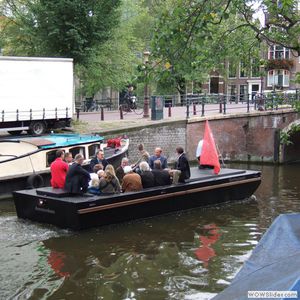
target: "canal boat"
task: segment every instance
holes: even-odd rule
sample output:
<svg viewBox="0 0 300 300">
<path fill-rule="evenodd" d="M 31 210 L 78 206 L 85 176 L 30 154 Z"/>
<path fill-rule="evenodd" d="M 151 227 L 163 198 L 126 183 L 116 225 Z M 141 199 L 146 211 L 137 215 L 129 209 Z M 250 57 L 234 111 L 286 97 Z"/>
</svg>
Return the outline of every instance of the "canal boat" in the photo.
<svg viewBox="0 0 300 300">
<path fill-rule="evenodd" d="M 244 264 L 233 280 L 229 287 L 212 299 L 217 300 L 246 300 L 250 298 L 255 298 L 260 299 L 264 298 L 289 299 L 299 299 L 300 295 L 300 213 L 292 213 L 278 216 L 263 236 L 253 251 L 249 259 Z"/>
<path fill-rule="evenodd" d="M 104 138 L 100 136 L 94 135 L 62 134 L 51 134 L 46 136 L 32 137 L 6 138 L 0 140 L 0 197 L 7 197 L 13 191 L 28 188 L 36 188 L 49 185 L 50 175 L 50 165 L 55 159 L 56 151 L 59 149 L 72 153 L 73 157 L 80 152 L 85 158 L 84 165 L 85 169 L 89 167 L 90 160 L 94 157 L 97 150 L 102 149 L 108 162 L 116 166 L 120 165 L 121 159 L 128 153 L 129 140 L 126 138 L 119 139 L 121 145 L 108 145 L 104 142 Z"/>
<path fill-rule="evenodd" d="M 250 197 L 256 190 L 260 184 L 261 180 L 261 173 L 257 171 L 230 169 L 222 169 L 217 175 L 210 169 L 206 169 L 192 168 L 192 177 L 184 183 L 175 184 L 146 189 L 136 192 L 132 192 L 110 195 L 97 196 L 89 194 L 74 196 L 60 189 L 54 189 L 50 187 L 35 189 L 17 191 L 13 193 L 14 201 L 18 218 L 51 224 L 64 228 L 70 228 L 75 230 L 127 221 L 139 218 L 144 218 L 175 211 L 190 209 L 202 206 L 213 205 L 217 205 L 224 202 L 242 200 Z"/>
</svg>

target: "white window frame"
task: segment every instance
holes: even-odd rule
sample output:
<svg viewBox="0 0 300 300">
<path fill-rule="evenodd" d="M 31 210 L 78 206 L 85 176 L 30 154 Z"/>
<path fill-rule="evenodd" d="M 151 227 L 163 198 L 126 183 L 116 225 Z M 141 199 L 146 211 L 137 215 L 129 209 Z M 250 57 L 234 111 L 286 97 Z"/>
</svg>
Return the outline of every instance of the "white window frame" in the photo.
<svg viewBox="0 0 300 300">
<path fill-rule="evenodd" d="M 276 50 L 277 47 L 281 47 L 278 45 L 272 45 L 274 46 L 269 46 L 268 51 L 268 59 L 279 60 L 282 59 L 290 59 L 290 50 L 284 46 L 282 50 Z M 283 51 L 283 56 L 279 58 L 276 58 L 276 51 Z"/>
<path fill-rule="evenodd" d="M 278 85 L 278 79 L 279 75 L 282 75 L 283 77 L 283 82 L 282 86 L 285 87 L 289 87 L 290 76 L 290 72 L 288 70 L 280 69 L 274 69 L 268 71 L 267 81 L 267 85 L 268 87 L 272 87 Z M 275 79 L 274 77 L 275 75 Z M 274 74 L 271 74 L 272 73 Z M 281 73 L 283 74 L 280 74 Z"/>
</svg>

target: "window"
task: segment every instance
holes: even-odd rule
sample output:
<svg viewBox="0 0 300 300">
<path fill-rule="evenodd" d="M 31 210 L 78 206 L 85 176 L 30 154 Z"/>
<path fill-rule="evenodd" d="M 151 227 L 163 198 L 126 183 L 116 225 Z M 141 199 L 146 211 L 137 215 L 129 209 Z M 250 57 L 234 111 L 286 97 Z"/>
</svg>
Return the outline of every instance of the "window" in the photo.
<svg viewBox="0 0 300 300">
<path fill-rule="evenodd" d="M 236 78 L 237 70 L 237 64 L 235 63 L 228 63 L 228 70 L 229 78 Z"/>
<path fill-rule="evenodd" d="M 290 57 L 289 49 L 286 48 L 278 45 L 274 45 L 269 47 L 269 53 L 268 58 L 271 59 L 289 59 Z"/>
<path fill-rule="evenodd" d="M 267 85 L 270 86 L 282 86 L 286 87 L 289 86 L 289 71 L 285 70 L 271 70 L 268 72 L 268 76 Z"/>
<path fill-rule="evenodd" d="M 257 59 L 253 59 L 251 62 L 251 77 L 256 77 L 256 78 L 261 76 L 260 71 L 259 60 Z"/>
<path fill-rule="evenodd" d="M 93 144 L 89 146 L 88 149 L 89 158 L 90 158 L 94 157 L 96 153 L 100 148 L 100 144 Z"/>
<path fill-rule="evenodd" d="M 53 150 L 48 152 L 47 151 L 46 158 L 46 167 L 50 167 L 51 163 L 56 159 L 56 151 L 58 150 Z"/>
<path fill-rule="evenodd" d="M 247 76 L 247 67 L 245 63 L 244 62 L 240 62 L 240 78 L 248 77 Z"/>
<path fill-rule="evenodd" d="M 247 100 L 248 89 L 248 85 L 240 85 L 240 101 L 242 102 Z"/>
<path fill-rule="evenodd" d="M 83 155 L 84 159 L 86 157 L 85 152 L 85 147 L 73 147 L 75 148 L 70 148 L 69 152 L 71 152 L 73 157 L 74 159 L 75 157 L 75 155 L 79 153 Z"/>
<path fill-rule="evenodd" d="M 228 94 L 230 95 L 229 100 L 231 102 L 236 100 L 236 85 L 228 85 Z"/>
</svg>

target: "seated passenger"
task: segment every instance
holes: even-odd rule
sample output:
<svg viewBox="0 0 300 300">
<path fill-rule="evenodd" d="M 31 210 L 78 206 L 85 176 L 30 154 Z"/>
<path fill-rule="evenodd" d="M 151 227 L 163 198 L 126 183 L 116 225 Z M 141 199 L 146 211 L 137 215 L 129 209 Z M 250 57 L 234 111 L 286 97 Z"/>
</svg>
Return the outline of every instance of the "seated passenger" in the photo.
<svg viewBox="0 0 300 300">
<path fill-rule="evenodd" d="M 121 164 L 116 170 L 116 176 L 118 179 L 120 183 L 121 184 L 122 184 L 123 178 L 125 174 L 124 172 L 124 168 L 129 165 L 129 161 L 127 157 L 123 157 L 125 158 L 122 158 Z"/>
<path fill-rule="evenodd" d="M 71 165 L 73 162 L 73 157 L 71 152 L 66 152 L 64 157 L 64 161 L 69 165 Z"/>
<path fill-rule="evenodd" d="M 88 184 L 90 179 L 90 175 L 88 171 L 87 171 L 81 166 L 84 160 L 84 158 L 82 154 L 77 154 L 75 157 L 75 161 L 69 168 L 66 176 L 66 180 L 64 188 L 67 192 L 74 194 L 82 194 L 86 192 L 88 187 Z"/>
<path fill-rule="evenodd" d="M 156 147 L 158 148 L 155 148 L 154 155 L 150 156 L 149 161 L 149 165 L 151 169 L 154 169 L 154 161 L 158 160 L 161 161 L 161 168 L 164 169 L 168 168 L 167 162 L 167 158 L 166 157 L 162 155 L 162 149 L 160 147 Z"/>
<path fill-rule="evenodd" d="M 96 153 L 96 155 L 92 160 L 91 158 L 90 165 L 90 171 L 93 172 L 94 166 L 97 164 L 102 164 L 104 168 L 108 165 L 108 161 L 104 158 L 104 152 L 102 150 L 98 150 Z"/>
<path fill-rule="evenodd" d="M 50 166 L 51 174 L 51 179 L 50 183 L 53 188 L 63 188 L 65 184 L 66 176 L 69 166 L 64 160 L 64 151 L 62 150 L 57 150 L 56 153 L 56 157 L 55 161 L 52 162 Z"/>
<path fill-rule="evenodd" d="M 100 192 L 101 190 L 101 194 L 115 194 L 120 193 L 121 189 L 119 182 L 115 175 L 110 170 L 106 170 L 105 172 L 104 170 L 104 175 L 100 178 L 99 187 Z"/>
<path fill-rule="evenodd" d="M 182 183 L 184 183 L 186 179 L 189 179 L 191 175 L 189 163 L 183 148 L 181 147 L 177 147 L 176 150 L 178 157 L 178 158 L 175 164 L 175 169 L 170 171 L 173 177 L 173 183 L 176 184 L 179 182 Z"/>
<path fill-rule="evenodd" d="M 153 173 L 150 170 L 149 164 L 146 162 L 144 161 L 139 164 L 139 168 L 141 173 L 140 174 L 142 182 L 142 184 L 143 188 L 147 188 L 154 187 L 155 184 L 154 177 Z"/>
<path fill-rule="evenodd" d="M 91 175 L 90 173 L 91 179 L 92 180 L 90 180 L 87 192 L 93 194 L 100 195 L 101 193 L 99 189 L 99 182 L 100 182 L 99 178 L 97 174 L 92 173 Z"/>
<path fill-rule="evenodd" d="M 139 154 L 139 158 L 136 163 L 135 162 L 132 166 L 132 168 L 136 170 L 134 171 L 140 174 L 140 170 L 139 165 L 141 162 L 145 162 L 149 163 L 149 160 L 150 156 L 148 152 L 144 149 L 144 145 L 143 144 L 139 144 L 138 146 Z"/>
<path fill-rule="evenodd" d="M 102 164 L 100 163 L 95 165 L 94 164 L 93 171 L 96 175 L 97 174 L 99 170 L 104 170 L 104 168 Z"/>
<path fill-rule="evenodd" d="M 142 185 L 141 176 L 138 174 L 133 172 L 131 166 L 125 166 L 124 168 L 124 172 L 125 174 L 123 178 L 122 187 L 122 191 L 125 192 L 129 192 L 138 191 L 142 190 L 143 186 Z"/>
<path fill-rule="evenodd" d="M 152 171 L 154 178 L 155 186 L 171 185 L 170 184 L 171 182 L 169 173 L 167 170 L 163 170 L 162 168 L 161 161 L 159 160 L 155 160 L 154 163 L 154 168 Z"/>
</svg>

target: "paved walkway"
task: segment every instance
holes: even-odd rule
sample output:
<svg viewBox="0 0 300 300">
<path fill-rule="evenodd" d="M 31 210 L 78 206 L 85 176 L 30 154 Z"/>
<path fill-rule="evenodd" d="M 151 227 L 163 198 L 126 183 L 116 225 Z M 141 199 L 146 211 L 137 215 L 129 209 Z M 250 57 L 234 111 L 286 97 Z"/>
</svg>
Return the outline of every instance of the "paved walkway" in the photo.
<svg viewBox="0 0 300 300">
<path fill-rule="evenodd" d="M 164 108 L 164 118 L 161 120 L 151 120 L 151 109 L 150 112 L 150 118 L 143 118 L 143 110 L 139 109 L 128 113 L 123 113 L 123 119 L 120 118 L 120 111 L 112 111 L 104 110 L 104 120 L 101 120 L 101 115 L 100 111 L 96 112 L 88 112 L 80 113 L 79 122 L 74 121 L 74 126 L 76 130 L 82 133 L 103 132 L 111 130 L 138 126 L 142 125 L 167 122 L 167 121 L 184 120 L 186 119 L 186 107 L 171 107 L 171 116 L 169 116 L 169 108 Z M 247 113 L 247 103 L 232 104 L 226 104 L 226 115 L 235 114 L 242 114 Z M 219 105 L 215 104 L 210 104 L 205 106 L 205 112 L 204 116 L 222 116 L 225 114 L 219 112 Z M 201 105 L 196 105 L 196 114 L 194 114 L 192 105 L 190 106 L 189 119 L 201 117 Z M 250 112 L 254 112 L 254 106 L 250 104 Z M 76 116 L 74 116 L 74 120 L 76 120 Z"/>
</svg>

